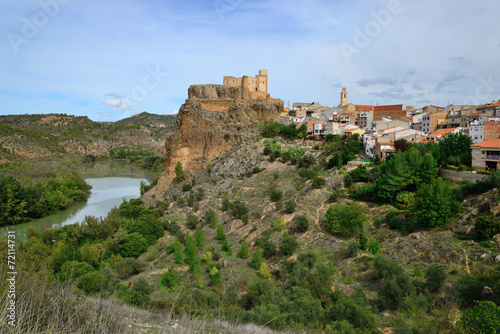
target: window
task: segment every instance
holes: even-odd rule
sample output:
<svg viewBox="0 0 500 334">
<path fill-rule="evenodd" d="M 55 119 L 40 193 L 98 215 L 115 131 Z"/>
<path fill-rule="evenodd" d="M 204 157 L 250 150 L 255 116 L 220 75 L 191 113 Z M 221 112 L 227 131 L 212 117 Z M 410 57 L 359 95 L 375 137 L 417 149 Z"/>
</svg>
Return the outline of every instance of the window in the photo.
<svg viewBox="0 0 500 334">
<path fill-rule="evenodd" d="M 481 154 L 480 153 L 480 150 L 476 150 L 475 153 L 477 155 Z"/>
<path fill-rule="evenodd" d="M 482 164 L 479 162 L 480 161 L 476 162 L 476 166 L 478 166 L 478 167 Z"/>
</svg>

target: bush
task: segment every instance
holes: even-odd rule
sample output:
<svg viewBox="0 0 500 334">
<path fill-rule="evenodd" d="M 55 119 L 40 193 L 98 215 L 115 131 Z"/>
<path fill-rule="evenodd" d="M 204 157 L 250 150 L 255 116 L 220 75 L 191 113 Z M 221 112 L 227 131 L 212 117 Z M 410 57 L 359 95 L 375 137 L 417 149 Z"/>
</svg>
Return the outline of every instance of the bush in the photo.
<svg viewBox="0 0 500 334">
<path fill-rule="evenodd" d="M 316 177 L 318 173 L 314 170 L 305 168 L 300 168 L 298 171 L 298 175 L 307 180 L 312 179 Z"/>
<path fill-rule="evenodd" d="M 281 200 L 283 196 L 283 192 L 275 189 L 270 192 L 270 200 L 273 202 L 277 202 Z"/>
<path fill-rule="evenodd" d="M 245 241 L 243 241 L 242 245 L 238 253 L 238 257 L 240 257 L 242 259 L 247 259 L 249 256 L 249 250 L 248 243 Z"/>
<path fill-rule="evenodd" d="M 146 266 L 147 265 L 143 262 L 134 258 L 125 258 L 115 264 L 116 269 L 115 269 L 117 274 L 119 278 L 125 279 L 133 275 L 135 275 L 145 270 Z"/>
<path fill-rule="evenodd" d="M 446 271 L 444 266 L 440 264 L 431 264 L 425 274 L 425 280 L 426 278 L 425 284 L 426 288 L 432 293 L 436 293 L 441 289 L 444 284 L 447 277 Z"/>
<path fill-rule="evenodd" d="M 225 211 L 223 212 L 230 210 L 232 206 L 230 201 L 226 198 L 224 198 L 222 202 L 221 209 L 221 211 Z"/>
<path fill-rule="evenodd" d="M 263 256 L 262 250 L 259 246 L 253 254 L 252 257 L 250 264 L 250 266 L 256 270 L 258 270 L 259 269 L 262 262 L 264 261 Z"/>
<path fill-rule="evenodd" d="M 377 241 L 373 242 L 370 246 L 370 252 L 374 255 L 376 255 L 380 253 L 380 243 Z"/>
<path fill-rule="evenodd" d="M 296 208 L 296 204 L 295 204 L 294 200 L 290 200 L 285 203 L 285 213 L 290 214 L 294 213 Z"/>
<path fill-rule="evenodd" d="M 182 188 L 182 191 L 185 192 L 192 190 L 192 185 L 190 184 L 184 184 Z"/>
<path fill-rule="evenodd" d="M 77 284 L 78 288 L 82 289 L 85 293 L 89 294 L 93 293 L 97 293 L 106 288 L 109 281 L 104 277 L 97 271 L 93 271 L 83 275 L 78 279 Z"/>
<path fill-rule="evenodd" d="M 181 277 L 180 276 L 177 272 L 177 270 L 173 267 L 172 266 L 169 270 L 162 275 L 161 282 L 164 285 L 168 288 L 171 289 L 175 287 Z"/>
<path fill-rule="evenodd" d="M 140 233 L 134 232 L 126 236 L 120 252 L 120 255 L 125 258 L 128 257 L 137 257 L 145 251 L 147 250 L 149 244 L 146 240 Z"/>
<path fill-rule="evenodd" d="M 316 159 L 311 155 L 305 155 L 300 159 L 298 161 L 298 168 L 308 168 L 316 164 Z"/>
<path fill-rule="evenodd" d="M 385 221 L 389 228 L 395 230 L 399 230 L 403 235 L 407 235 L 413 232 L 414 231 L 414 227 L 413 223 L 408 221 L 408 222 L 400 218 L 396 215 L 395 211 L 391 210 L 386 214 Z"/>
<path fill-rule="evenodd" d="M 279 249 L 283 254 L 285 256 L 289 256 L 293 254 L 297 248 L 298 248 L 299 244 L 295 237 L 293 237 L 289 236 L 287 232 L 283 232 L 282 239 L 280 240 Z"/>
<path fill-rule="evenodd" d="M 309 223 L 307 217 L 303 215 L 299 216 L 297 216 L 294 220 L 295 228 L 298 232 L 303 233 L 307 231 L 309 227 Z"/>
<path fill-rule="evenodd" d="M 493 216 L 480 216 L 476 218 L 475 229 L 475 233 L 477 241 L 486 241 L 491 240 L 492 237 L 500 232 L 500 222 L 498 218 Z"/>
<path fill-rule="evenodd" d="M 194 230 L 197 228 L 198 224 L 198 218 L 194 215 L 190 213 L 188 213 L 187 218 L 187 223 L 186 225 L 189 229 Z"/>
<path fill-rule="evenodd" d="M 317 176 L 313 178 L 312 182 L 312 186 L 313 188 L 318 189 L 322 188 L 326 183 L 325 179 L 323 177 L 319 177 Z"/>
<path fill-rule="evenodd" d="M 415 222 L 428 229 L 429 229 L 439 226 L 445 226 L 451 218 L 459 209 L 459 205 L 454 196 L 452 189 L 447 181 L 439 177 L 430 184 L 421 184 L 417 190 L 415 201 L 412 211 Z"/>
<path fill-rule="evenodd" d="M 338 204 L 330 206 L 326 213 L 327 225 L 328 229 L 334 234 L 338 234 L 347 237 L 352 237 L 362 226 L 366 219 L 366 216 L 363 208 L 358 204 L 353 202 L 349 205 L 343 204 Z"/>
<path fill-rule="evenodd" d="M 283 219 L 279 218 L 280 219 L 276 219 L 273 223 L 273 229 L 278 231 L 282 231 L 282 230 L 286 229 L 286 224 Z"/>
<path fill-rule="evenodd" d="M 248 216 L 249 210 L 247 206 L 243 203 L 238 200 L 236 200 L 232 205 L 231 212 L 233 216 L 237 219 L 242 219 L 244 223 L 248 223 Z"/>
<path fill-rule="evenodd" d="M 470 334 L 480 334 L 499 333 L 500 323 L 500 307 L 490 301 L 478 301 L 475 306 L 466 310 L 461 318 L 459 323 L 464 332 Z"/>
</svg>

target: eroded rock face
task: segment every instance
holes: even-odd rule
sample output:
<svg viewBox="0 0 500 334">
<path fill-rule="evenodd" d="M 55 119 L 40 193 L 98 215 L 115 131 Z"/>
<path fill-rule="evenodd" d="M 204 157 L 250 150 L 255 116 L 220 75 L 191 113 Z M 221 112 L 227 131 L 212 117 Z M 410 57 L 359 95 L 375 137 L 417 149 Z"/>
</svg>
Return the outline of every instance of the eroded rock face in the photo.
<svg viewBox="0 0 500 334">
<path fill-rule="evenodd" d="M 165 174 L 169 177 L 175 177 L 174 170 L 177 161 L 182 163 L 184 171 L 188 172 L 206 167 L 209 162 L 224 152 L 245 141 L 251 140 L 259 134 L 260 126 L 267 120 L 277 118 L 283 110 L 282 106 L 256 102 L 250 107 L 244 104 L 233 104 L 228 113 L 209 111 L 204 110 L 196 100 L 190 98 L 181 106 L 173 132 L 166 140 L 166 151 Z"/>
<path fill-rule="evenodd" d="M 212 84 L 204 84 L 200 85 L 191 85 L 188 90 L 188 99 L 211 99 L 215 100 L 220 99 L 233 99 L 238 98 L 239 92 L 238 88 L 232 88 L 224 85 Z"/>
</svg>

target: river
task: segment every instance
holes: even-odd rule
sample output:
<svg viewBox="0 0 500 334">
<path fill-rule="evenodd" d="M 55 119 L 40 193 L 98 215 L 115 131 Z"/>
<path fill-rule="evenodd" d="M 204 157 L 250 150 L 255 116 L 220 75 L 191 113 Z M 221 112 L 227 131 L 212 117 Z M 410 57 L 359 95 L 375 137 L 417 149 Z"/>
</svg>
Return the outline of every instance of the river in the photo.
<svg viewBox="0 0 500 334">
<path fill-rule="evenodd" d="M 25 241 L 26 237 L 26 228 L 31 225 L 37 229 L 44 225 L 62 226 L 82 221 L 88 215 L 92 215 L 98 217 L 104 217 L 113 207 L 118 206 L 124 201 L 140 197 L 140 181 L 148 182 L 147 178 L 129 177 L 94 177 L 92 178 L 85 178 L 85 181 L 92 186 L 91 194 L 86 203 L 78 205 L 54 215 L 34 220 L 30 222 L 16 225 L 5 226 L 0 229 L 0 235 L 6 237 L 8 231 L 16 231 L 16 240 L 21 241 Z"/>
</svg>

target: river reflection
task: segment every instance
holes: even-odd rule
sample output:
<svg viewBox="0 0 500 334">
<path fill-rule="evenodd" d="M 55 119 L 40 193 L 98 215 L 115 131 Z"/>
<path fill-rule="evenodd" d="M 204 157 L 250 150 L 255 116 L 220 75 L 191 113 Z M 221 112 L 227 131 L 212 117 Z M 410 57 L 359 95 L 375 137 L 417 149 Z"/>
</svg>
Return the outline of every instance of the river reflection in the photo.
<svg viewBox="0 0 500 334">
<path fill-rule="evenodd" d="M 16 231 L 17 241 L 24 241 L 26 237 L 26 228 L 31 225 L 37 229 L 44 225 L 53 225 L 62 226 L 82 221 L 88 215 L 92 215 L 98 217 L 104 217 L 113 207 L 118 206 L 124 201 L 140 197 L 140 181 L 148 182 L 145 178 L 122 177 L 103 177 L 101 178 L 86 178 L 85 181 L 92 186 L 91 194 L 87 202 L 71 208 L 54 215 L 22 224 L 2 227 L 0 230 L 1 235 L 6 236 L 8 231 Z"/>
</svg>

